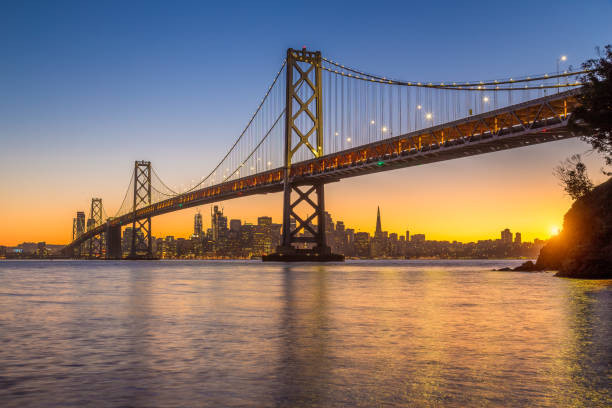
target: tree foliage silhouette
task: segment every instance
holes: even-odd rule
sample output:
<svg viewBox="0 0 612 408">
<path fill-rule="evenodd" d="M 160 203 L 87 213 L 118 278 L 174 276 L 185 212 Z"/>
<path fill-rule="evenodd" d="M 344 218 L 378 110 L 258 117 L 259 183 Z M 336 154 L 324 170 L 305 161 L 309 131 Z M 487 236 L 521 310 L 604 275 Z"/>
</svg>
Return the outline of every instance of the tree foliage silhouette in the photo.
<svg viewBox="0 0 612 408">
<path fill-rule="evenodd" d="M 569 128 L 592 146 L 594 150 L 603 154 L 607 165 L 612 165 L 612 45 L 606 45 L 603 53 L 597 47 L 598 58 L 588 60 L 582 64 L 582 68 L 589 71 L 581 76 L 582 92 L 578 97 L 581 105 L 575 109 L 570 118 Z M 612 173 L 605 173 L 611 176 Z"/>
<path fill-rule="evenodd" d="M 560 181 L 565 190 L 571 198 L 575 200 L 582 197 L 590 192 L 593 188 L 593 184 L 588 176 L 585 165 L 582 161 L 580 155 L 576 154 L 567 159 L 554 169 L 554 174 Z"/>
</svg>

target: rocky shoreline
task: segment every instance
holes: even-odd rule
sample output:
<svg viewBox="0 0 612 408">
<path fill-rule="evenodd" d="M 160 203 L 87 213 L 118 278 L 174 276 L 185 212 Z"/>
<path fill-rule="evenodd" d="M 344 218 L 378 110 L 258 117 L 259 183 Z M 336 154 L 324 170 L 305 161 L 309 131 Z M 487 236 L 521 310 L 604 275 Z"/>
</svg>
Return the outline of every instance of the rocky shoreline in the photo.
<svg viewBox="0 0 612 408">
<path fill-rule="evenodd" d="M 576 201 L 565 215 L 562 233 L 550 240 L 541 250 L 536 263 L 528 261 L 515 268 L 502 268 L 501 271 L 515 271 L 536 272 L 553 270 L 558 272 L 554 276 L 573 278 L 588 279 L 612 279 L 612 178 L 595 188 L 589 193 Z"/>
</svg>

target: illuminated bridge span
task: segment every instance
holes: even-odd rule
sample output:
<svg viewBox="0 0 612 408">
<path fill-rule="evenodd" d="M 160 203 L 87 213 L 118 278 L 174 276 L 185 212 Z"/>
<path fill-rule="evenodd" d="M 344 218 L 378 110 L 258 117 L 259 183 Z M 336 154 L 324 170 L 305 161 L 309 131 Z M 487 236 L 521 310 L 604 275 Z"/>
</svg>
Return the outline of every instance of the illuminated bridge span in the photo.
<svg viewBox="0 0 612 408">
<path fill-rule="evenodd" d="M 299 255 L 308 259 L 329 259 L 329 249 L 325 242 L 324 185 L 345 178 L 558 140 L 575 136 L 567 130 L 568 118 L 575 107 L 580 89 L 578 76 L 584 72 L 569 72 L 473 82 L 462 81 L 433 83 L 392 79 L 363 72 L 322 57 L 320 52 L 288 49 L 286 58 L 252 117 L 227 153 L 211 171 L 184 191 L 173 191 L 156 173 L 150 162 L 137 161 L 121 206 L 113 217 L 105 217 L 101 199 L 94 197 L 87 224 L 82 213 L 73 221 L 73 241 L 64 249 L 65 255 L 115 259 L 122 258 L 121 226 L 132 225 L 129 258 L 151 258 L 151 217 L 199 205 L 250 195 L 284 191 L 283 236 L 278 252 L 280 259 Z M 298 206 L 309 207 L 308 217 L 296 210 Z M 295 244 L 307 243 L 308 250 L 296 250 Z"/>
</svg>

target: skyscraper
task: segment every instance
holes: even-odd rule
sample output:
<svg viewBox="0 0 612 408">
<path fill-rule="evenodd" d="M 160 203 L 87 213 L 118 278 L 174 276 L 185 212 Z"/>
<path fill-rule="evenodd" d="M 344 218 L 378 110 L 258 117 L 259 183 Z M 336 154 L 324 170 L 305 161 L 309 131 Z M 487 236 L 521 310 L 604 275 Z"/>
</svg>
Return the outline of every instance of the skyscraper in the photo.
<svg viewBox="0 0 612 408">
<path fill-rule="evenodd" d="M 85 231 L 85 225 L 86 227 L 85 220 L 85 213 L 81 211 L 77 211 L 76 222 L 76 229 L 77 237 L 82 235 Z"/>
<path fill-rule="evenodd" d="M 521 244 L 522 240 L 521 234 L 522 233 L 518 232 L 515 234 L 515 238 L 514 243 L 517 244 Z"/>
<path fill-rule="evenodd" d="M 502 231 L 501 232 L 501 239 L 502 243 L 504 243 L 508 244 L 512 243 L 512 235 L 511 231 L 507 228 Z"/>
<path fill-rule="evenodd" d="M 382 257 L 386 256 L 387 252 L 387 233 L 382 231 L 380 211 L 380 207 L 377 207 L 377 212 L 376 229 L 373 238 L 371 242 L 371 256 L 376 257 Z"/>
<path fill-rule="evenodd" d="M 194 231 L 193 236 L 196 238 L 201 238 L 202 236 L 202 217 L 200 212 L 199 212 L 195 214 L 194 219 Z"/>
<path fill-rule="evenodd" d="M 224 216 L 222 210 L 219 210 L 219 207 L 215 205 L 211 211 L 211 218 L 212 240 L 214 243 L 214 249 L 217 250 L 220 242 L 225 236 L 227 231 L 227 217 Z"/>
</svg>

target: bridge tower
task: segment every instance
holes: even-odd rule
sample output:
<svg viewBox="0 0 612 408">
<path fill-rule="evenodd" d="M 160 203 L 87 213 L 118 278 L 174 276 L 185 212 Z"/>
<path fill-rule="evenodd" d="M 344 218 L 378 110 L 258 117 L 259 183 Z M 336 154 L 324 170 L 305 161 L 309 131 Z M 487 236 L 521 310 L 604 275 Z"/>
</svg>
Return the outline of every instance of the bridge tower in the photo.
<svg viewBox="0 0 612 408">
<path fill-rule="evenodd" d="M 128 259 L 152 259 L 151 218 L 138 219 L 135 211 L 152 203 L 151 196 L 151 161 L 135 161 L 134 176 L 133 208 L 134 218 L 132 224 L 131 244 Z"/>
<path fill-rule="evenodd" d="M 301 182 L 291 177 L 292 158 L 297 152 L 305 150 L 313 159 L 323 156 L 323 112 L 322 105 L 321 52 L 288 49 L 286 61 L 285 147 L 284 152 L 284 184 L 282 241 L 276 253 L 262 257 L 264 261 L 340 261 L 344 259 L 343 255 L 333 254 L 326 242 L 325 227 L 324 182 Z M 296 207 L 303 203 L 307 204 L 313 213 L 303 219 L 296 212 Z M 293 244 L 306 243 L 313 246 L 307 249 L 298 249 Z M 291 219 L 296 221 L 293 229 Z M 298 236 L 301 231 L 307 234 Z M 316 226 L 311 222 L 316 221 Z"/>
<path fill-rule="evenodd" d="M 69 251 L 65 251 L 64 255 L 68 256 L 72 258 L 80 258 L 81 254 L 81 246 L 77 246 L 79 247 L 72 247 Z M 72 229 L 72 241 L 74 241 L 78 238 L 79 234 L 78 229 L 78 220 L 77 218 L 73 218 Z"/>
<path fill-rule="evenodd" d="M 97 227 L 103 223 L 103 206 L 101 198 L 92 198 L 91 202 L 90 213 L 90 220 L 93 228 Z M 103 258 L 104 238 L 104 232 L 93 237 L 89 241 L 89 258 Z"/>
</svg>

